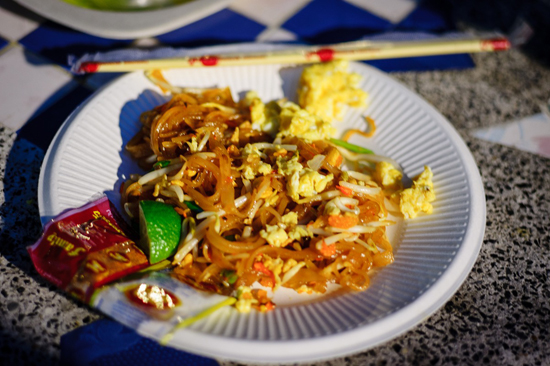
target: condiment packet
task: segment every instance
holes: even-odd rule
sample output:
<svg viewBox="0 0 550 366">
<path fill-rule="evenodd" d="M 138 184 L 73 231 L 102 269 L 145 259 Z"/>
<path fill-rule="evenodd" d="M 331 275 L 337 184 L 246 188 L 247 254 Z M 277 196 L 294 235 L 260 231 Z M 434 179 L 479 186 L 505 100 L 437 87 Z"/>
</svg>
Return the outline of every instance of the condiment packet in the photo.
<svg viewBox="0 0 550 366">
<path fill-rule="evenodd" d="M 104 196 L 77 209 L 68 210 L 54 219 L 45 226 L 42 236 L 34 245 L 27 248 L 37 272 L 54 284 L 82 301 L 87 302 L 95 289 L 124 276 L 137 271 L 149 265 L 147 258 L 129 237 L 122 230 L 118 214 L 108 198 Z"/>
<path fill-rule="evenodd" d="M 89 304 L 125 325 L 137 330 L 140 334 L 145 334 L 156 339 L 161 339 L 172 332 L 183 320 L 198 320 L 211 309 L 224 304 L 230 297 L 199 291 L 188 285 L 172 277 L 169 272 L 161 271 L 132 275 L 110 286 L 106 286 L 95 293 Z"/>
</svg>

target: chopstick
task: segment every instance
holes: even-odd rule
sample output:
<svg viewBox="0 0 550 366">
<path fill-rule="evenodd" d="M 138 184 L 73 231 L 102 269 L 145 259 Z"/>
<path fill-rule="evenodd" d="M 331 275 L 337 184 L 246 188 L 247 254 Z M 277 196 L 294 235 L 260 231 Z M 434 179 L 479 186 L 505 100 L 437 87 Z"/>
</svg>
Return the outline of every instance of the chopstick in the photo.
<svg viewBox="0 0 550 366">
<path fill-rule="evenodd" d="M 225 66 L 241 66 L 265 64 L 298 64 L 330 61 L 335 59 L 354 60 L 370 60 L 439 55 L 485 52 L 505 51 L 511 48 L 511 43 L 506 37 L 486 39 L 457 39 L 391 42 L 365 41 L 352 42 L 327 46 L 318 46 L 302 47 L 270 52 L 222 54 L 216 55 L 207 55 L 196 57 L 185 57 L 128 61 L 104 62 L 83 62 L 78 68 L 79 73 L 122 72 L 141 70 Z"/>
</svg>

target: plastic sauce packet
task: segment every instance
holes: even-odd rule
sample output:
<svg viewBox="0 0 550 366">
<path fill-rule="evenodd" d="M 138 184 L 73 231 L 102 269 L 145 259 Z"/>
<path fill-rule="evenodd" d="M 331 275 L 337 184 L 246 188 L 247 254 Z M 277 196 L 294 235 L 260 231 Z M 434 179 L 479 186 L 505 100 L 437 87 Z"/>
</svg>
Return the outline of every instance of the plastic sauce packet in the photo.
<svg viewBox="0 0 550 366">
<path fill-rule="evenodd" d="M 35 267 L 39 274 L 57 286 L 84 302 L 88 302 L 95 289 L 115 280 L 148 266 L 148 261 L 145 255 L 123 231 L 120 223 L 124 223 L 109 200 L 105 196 L 79 208 L 69 210 L 58 216 L 46 225 L 42 235 L 38 242 L 27 248 Z"/>
<path fill-rule="evenodd" d="M 171 332 L 182 320 L 196 318 L 198 321 L 207 310 L 222 304 L 230 298 L 221 295 L 199 291 L 188 285 L 172 277 L 168 271 L 139 273 L 130 276 L 112 285 L 106 286 L 96 291 L 89 304 L 125 325 L 137 330 L 141 334 L 149 336 L 156 339 L 160 339 Z"/>
</svg>

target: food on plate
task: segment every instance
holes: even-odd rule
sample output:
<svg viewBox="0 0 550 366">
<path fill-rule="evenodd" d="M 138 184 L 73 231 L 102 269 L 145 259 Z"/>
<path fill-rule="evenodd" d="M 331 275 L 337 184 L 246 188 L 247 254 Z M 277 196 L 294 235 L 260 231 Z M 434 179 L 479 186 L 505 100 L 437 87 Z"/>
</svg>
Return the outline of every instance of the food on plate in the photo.
<svg viewBox="0 0 550 366">
<path fill-rule="evenodd" d="M 298 104 L 308 112 L 319 117 L 325 121 L 342 120 L 347 106 L 362 108 L 366 107 L 366 103 L 368 94 L 358 87 L 362 77 L 356 73 L 352 73 L 348 72 L 348 62 L 344 60 L 339 60 L 332 62 L 315 64 L 304 69 L 299 82 L 298 91 Z"/>
<path fill-rule="evenodd" d="M 399 191 L 401 192 L 394 193 L 392 198 L 398 199 L 400 211 L 401 211 L 405 218 L 414 218 L 421 212 L 431 214 L 433 210 L 432 202 L 435 200 L 435 194 L 432 180 L 433 174 L 429 167 L 425 166 L 424 171 L 414 178 L 412 183 L 412 187 Z"/>
<path fill-rule="evenodd" d="M 158 72 L 149 74 L 155 81 L 174 93 L 169 101 L 141 115 L 141 131 L 127 145 L 127 150 L 147 173 L 132 175 L 122 186 L 122 202 L 128 217 L 145 225 L 148 238 L 141 240 L 147 253 L 151 253 L 159 236 L 148 232 L 155 218 L 147 218 L 142 209 L 146 201 L 178 214 L 181 224 L 165 225 L 162 230 L 173 244 L 165 246 L 161 257 L 167 254 L 174 266 L 173 276 L 199 289 L 236 297 L 235 307 L 244 313 L 253 309 L 268 311 L 274 308 L 267 291 L 287 287 L 301 293 L 324 293 L 332 283 L 354 290 L 365 290 L 369 285 L 369 271 L 393 262 L 393 251 L 385 229 L 395 223 L 390 214 L 411 218 L 421 211 L 429 213 L 434 194 L 429 168 L 419 176 L 411 188 L 404 189 L 401 183 L 402 172 L 393 160 L 375 155 L 354 145 L 333 138 L 335 131 L 331 124 L 332 119 L 341 117 L 344 105 L 364 106 L 367 93 L 357 88 L 358 76 L 347 72 L 347 64 L 342 61 L 307 67 L 301 79 L 299 105 L 283 99 L 264 103 L 257 93 L 250 91 L 241 101 L 234 101 L 230 89 L 182 89 L 169 86 Z M 178 245 L 172 258 L 171 253 L 175 237 Z"/>
<path fill-rule="evenodd" d="M 155 264 L 173 255 L 178 245 L 179 241 L 181 226 L 181 219 L 179 215 L 172 206 L 156 201 L 141 201 L 139 207 L 139 217 L 140 239 L 137 243 L 140 247 L 147 255 L 151 264 Z"/>
</svg>

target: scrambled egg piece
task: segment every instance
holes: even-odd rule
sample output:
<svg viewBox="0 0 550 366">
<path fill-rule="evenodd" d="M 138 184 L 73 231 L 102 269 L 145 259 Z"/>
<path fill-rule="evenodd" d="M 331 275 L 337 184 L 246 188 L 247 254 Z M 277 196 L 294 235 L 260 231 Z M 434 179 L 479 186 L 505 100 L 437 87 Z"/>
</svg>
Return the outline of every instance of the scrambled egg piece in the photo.
<svg viewBox="0 0 550 366">
<path fill-rule="evenodd" d="M 262 257 L 262 261 L 265 267 L 273 273 L 273 275 L 275 282 L 274 286 L 274 290 L 278 288 L 281 284 L 281 280 L 280 276 L 283 271 L 284 261 L 280 258 L 278 258 L 274 259 L 267 255 L 263 255 Z"/>
<path fill-rule="evenodd" d="M 312 197 L 325 189 L 328 183 L 332 181 L 334 177 L 332 173 L 325 176 L 309 168 L 304 168 L 303 170 L 293 173 L 287 181 L 287 193 L 294 201 L 298 201 L 300 197 Z"/>
<path fill-rule="evenodd" d="M 401 181 L 402 177 L 402 173 L 398 170 L 391 164 L 384 161 L 382 161 L 376 164 L 375 171 L 373 177 L 377 183 L 385 189 L 399 190 L 403 187 Z"/>
<path fill-rule="evenodd" d="M 259 167 L 258 170 L 259 173 L 265 175 L 271 174 L 272 170 L 272 169 L 271 165 L 262 162 Z"/>
<path fill-rule="evenodd" d="M 283 272 L 287 272 L 295 266 L 299 264 L 295 259 L 290 258 L 285 262 L 283 268 L 282 266 L 282 270 Z"/>
<path fill-rule="evenodd" d="M 259 302 L 253 296 L 250 287 L 244 286 L 240 286 L 237 290 L 237 302 L 235 303 L 235 307 L 239 312 L 244 313 L 249 313 L 253 304 L 257 304 Z"/>
<path fill-rule="evenodd" d="M 303 165 L 297 161 L 299 157 L 296 153 L 292 158 L 288 159 L 283 157 L 278 157 L 276 163 L 278 167 L 278 173 L 283 175 L 287 177 L 292 175 L 294 172 L 298 172 L 303 170 Z"/>
<path fill-rule="evenodd" d="M 262 154 L 259 149 L 255 146 L 251 144 L 248 144 L 244 146 L 241 152 L 243 156 L 256 155 L 261 156 Z"/>
<path fill-rule="evenodd" d="M 332 125 L 332 124 L 309 112 L 301 108 L 296 104 L 291 102 L 287 102 L 282 105 L 282 109 L 280 113 L 280 125 L 277 137 L 296 136 L 311 141 L 327 139 L 331 137 L 336 133 L 336 129 Z"/>
<path fill-rule="evenodd" d="M 274 101 L 264 104 L 258 96 L 256 92 L 251 91 L 246 94 L 244 104 L 250 108 L 252 128 L 266 132 L 273 136 L 277 135 L 278 137 L 295 136 L 310 140 L 321 140 L 333 136 L 336 130 L 331 126 L 330 119 L 326 121 L 303 109 L 297 104 L 284 100 Z"/>
<path fill-rule="evenodd" d="M 284 229 L 276 225 L 266 225 L 266 229 L 260 231 L 260 236 L 266 240 L 270 246 L 275 247 L 280 247 L 285 245 L 289 238 L 288 235 Z"/>
<path fill-rule="evenodd" d="M 269 102 L 267 105 L 262 102 L 257 93 L 253 91 L 249 91 L 246 95 L 244 101 L 245 105 L 249 106 L 251 115 L 252 128 L 266 132 L 273 136 L 279 131 L 279 115 L 281 108 L 275 101 Z"/>
<path fill-rule="evenodd" d="M 269 256 L 264 254 L 262 257 L 262 263 L 264 264 L 265 268 L 272 272 L 275 282 L 273 290 L 277 290 L 282 283 L 281 275 L 283 275 L 297 266 L 302 267 L 307 264 L 303 261 L 298 262 L 294 259 L 290 258 L 285 262 L 280 258 L 273 258 Z"/>
<path fill-rule="evenodd" d="M 313 233 L 306 228 L 304 228 L 300 226 L 294 226 L 288 233 L 289 238 L 290 238 L 296 241 L 304 237 L 313 237 Z"/>
<path fill-rule="evenodd" d="M 335 199 L 332 199 L 332 200 L 326 203 L 324 210 L 324 214 L 328 216 L 333 215 L 338 215 L 342 212 L 341 211 L 338 207 L 335 202 Z"/>
<path fill-rule="evenodd" d="M 399 207 L 405 218 L 415 218 L 420 211 L 424 212 L 428 214 L 432 213 L 433 208 L 430 202 L 435 201 L 435 194 L 432 180 L 433 174 L 431 170 L 428 166 L 425 166 L 423 172 L 413 179 L 412 187 L 397 193 L 399 198 Z"/>
<path fill-rule="evenodd" d="M 318 293 L 312 289 L 313 288 L 306 286 L 308 285 L 303 285 L 296 289 L 296 292 L 299 294 L 303 294 L 303 293 L 307 294 L 311 294 Z"/>
<path fill-rule="evenodd" d="M 287 226 L 294 225 L 296 225 L 298 221 L 298 216 L 296 212 L 289 212 L 281 217 L 281 223 Z"/>
<path fill-rule="evenodd" d="M 277 191 L 273 191 L 273 193 L 270 193 L 268 197 L 265 198 L 265 205 L 268 206 L 275 206 L 279 198 L 278 192 Z M 269 189 L 265 191 L 269 193 L 270 190 Z"/>
<path fill-rule="evenodd" d="M 304 237 L 312 237 L 313 235 L 308 229 L 298 226 L 297 227 L 298 220 L 298 216 L 296 212 L 290 212 L 281 217 L 281 221 L 276 225 L 266 225 L 266 229 L 260 231 L 260 236 L 265 239 L 269 245 L 276 247 L 285 246 L 294 240 L 298 240 Z"/>
<path fill-rule="evenodd" d="M 340 120 L 344 117 L 345 105 L 355 107 L 365 107 L 368 94 L 364 91 L 358 88 L 361 77 L 358 73 L 348 73 L 348 61 L 342 60 L 332 61 L 332 62 L 316 64 L 306 68 L 303 71 L 298 89 L 298 97 L 299 105 L 310 113 L 318 116 L 327 121 L 331 121 L 334 119 Z"/>
<path fill-rule="evenodd" d="M 259 150 L 258 148 L 248 143 L 241 151 L 241 155 L 243 158 L 243 162 L 240 168 L 239 168 L 242 172 L 242 176 L 248 180 L 252 180 L 259 174 L 267 175 L 272 173 L 273 169 L 272 169 L 271 165 L 266 163 L 261 160 L 263 154 Z"/>
</svg>

